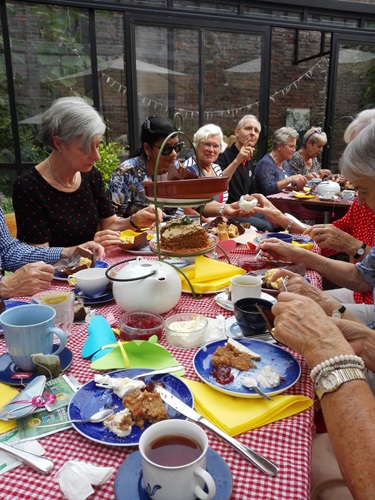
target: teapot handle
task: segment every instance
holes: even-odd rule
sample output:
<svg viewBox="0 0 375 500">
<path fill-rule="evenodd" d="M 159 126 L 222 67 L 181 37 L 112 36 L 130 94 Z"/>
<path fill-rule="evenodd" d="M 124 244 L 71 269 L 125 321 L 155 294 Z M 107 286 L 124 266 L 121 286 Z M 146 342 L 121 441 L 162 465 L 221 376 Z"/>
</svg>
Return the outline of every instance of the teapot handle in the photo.
<svg viewBox="0 0 375 500">
<path fill-rule="evenodd" d="M 135 281 L 147 278 L 156 274 L 157 270 L 154 270 L 142 276 L 139 276 L 132 278 L 121 279 L 112 277 L 109 275 L 109 271 L 121 264 L 129 262 L 138 259 L 135 257 L 121 261 L 118 262 L 107 268 L 106 267 L 105 276 L 111 281 L 124 282 L 128 282 Z"/>
</svg>

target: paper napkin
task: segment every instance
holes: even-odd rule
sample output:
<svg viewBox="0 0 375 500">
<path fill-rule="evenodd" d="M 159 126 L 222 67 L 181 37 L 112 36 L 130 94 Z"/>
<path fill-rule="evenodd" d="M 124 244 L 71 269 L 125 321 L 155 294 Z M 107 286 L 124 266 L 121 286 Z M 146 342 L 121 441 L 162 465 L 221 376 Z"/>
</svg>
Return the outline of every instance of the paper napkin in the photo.
<svg viewBox="0 0 375 500">
<path fill-rule="evenodd" d="M 199 413 L 225 432 L 231 436 L 236 436 L 252 429 L 260 427 L 303 411 L 312 406 L 313 402 L 310 398 L 304 396 L 284 395 L 282 394 L 273 396 L 273 401 L 257 398 L 240 398 L 228 395 L 220 392 L 203 383 L 194 381 L 185 378 L 184 381 L 192 391 L 194 396 L 195 408 Z"/>
<path fill-rule="evenodd" d="M 211 259 L 204 256 L 197 256 L 195 260 L 195 264 L 184 268 L 182 270 L 192 284 L 196 293 L 201 293 L 220 290 L 228 286 L 232 277 L 238 275 L 246 273 L 244 269 L 238 267 L 227 263 Z M 182 288 L 183 290 L 190 291 L 189 285 L 186 279 L 181 274 Z"/>
<path fill-rule="evenodd" d="M 0 407 L 4 406 L 12 400 L 18 394 L 18 390 L 14 387 L 1 383 L 0 384 Z M 17 425 L 15 421 L 4 421 L 0 420 L 0 434 L 2 434 L 16 428 Z"/>
<path fill-rule="evenodd" d="M 170 354 L 168 350 L 161 346 L 147 341 L 132 341 L 130 342 L 124 342 L 123 346 L 129 360 L 129 368 L 145 368 L 156 369 L 179 365 L 180 363 Z M 124 369 L 125 367 L 124 361 L 119 347 L 116 347 L 105 356 L 101 357 L 93 362 L 90 367 L 95 370 Z M 185 374 L 184 370 L 176 372 L 173 375 L 181 376 Z"/>
</svg>

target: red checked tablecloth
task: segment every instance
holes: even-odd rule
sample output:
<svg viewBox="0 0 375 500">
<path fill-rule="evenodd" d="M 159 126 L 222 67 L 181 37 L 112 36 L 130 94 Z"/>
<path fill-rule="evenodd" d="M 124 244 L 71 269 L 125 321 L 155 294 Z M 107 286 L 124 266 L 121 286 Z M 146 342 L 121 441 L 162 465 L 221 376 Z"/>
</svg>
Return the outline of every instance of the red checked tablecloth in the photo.
<svg viewBox="0 0 375 500">
<path fill-rule="evenodd" d="M 256 469 L 229 446 L 208 432 L 209 445 L 222 456 L 230 468 L 233 479 L 232 500 L 279 500 L 308 499 L 310 495 L 310 466 L 312 439 L 314 431 L 313 416 L 313 408 L 304 412 L 238 436 L 239 440 L 278 464 L 280 469 L 279 474 L 271 479 Z M 134 448 L 116 448 L 98 444 L 83 437 L 72 428 L 44 438 L 40 441 L 46 451 L 46 456 L 55 462 L 55 470 L 50 476 L 43 476 L 22 465 L 0 477 L 0 500 L 7 500 L 59 500 L 63 498 L 60 488 L 54 480 L 55 473 L 69 460 L 85 461 L 98 466 L 113 466 L 116 471 L 105 485 L 96 488 L 89 500 L 114 500 L 114 481 L 117 470 Z M 77 378 L 82 384 L 94 378 L 94 373 L 90 366 L 90 360 L 84 360 L 81 356 L 81 350 L 87 335 L 87 325 L 75 324 L 67 345 L 73 353 L 73 362 L 67 373 Z M 184 293 L 177 305 L 168 315 L 190 311 L 202 313 L 215 318 L 219 313 L 229 318 L 233 313 L 220 308 L 213 299 L 214 295 L 206 295 L 195 301 L 192 296 Z M 162 339 L 162 343 L 184 367 L 188 378 L 199 380 L 192 366 L 192 360 L 197 349 L 180 349 L 171 347 Z M 295 355 L 302 367 L 301 379 L 287 393 L 292 394 L 300 394 L 313 398 L 313 392 L 308 369 L 302 356 Z M 98 313 L 106 316 L 110 311 L 118 320 L 122 312 L 113 301 L 97 308 Z M 118 249 L 108 253 L 106 260 L 111 263 L 132 257 Z M 237 257 L 249 252 L 242 245 L 230 254 L 231 260 L 235 265 Z M 307 272 L 315 286 L 321 287 L 320 277 L 315 273 Z M 53 281 L 53 288 L 66 288 L 65 282 Z M 5 352 L 5 342 L 0 340 L 0 353 Z"/>
</svg>

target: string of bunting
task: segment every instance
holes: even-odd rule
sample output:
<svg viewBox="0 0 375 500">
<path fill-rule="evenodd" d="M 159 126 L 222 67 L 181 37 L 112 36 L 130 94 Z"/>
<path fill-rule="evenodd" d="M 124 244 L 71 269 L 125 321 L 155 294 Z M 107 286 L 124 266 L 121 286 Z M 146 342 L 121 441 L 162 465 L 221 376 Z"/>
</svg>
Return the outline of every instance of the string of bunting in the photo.
<svg viewBox="0 0 375 500">
<path fill-rule="evenodd" d="M 311 79 L 314 74 L 317 70 L 321 69 L 321 65 L 327 63 L 326 57 L 323 57 L 304 73 L 295 80 L 285 87 L 276 91 L 268 98 L 274 102 L 279 95 L 283 96 L 291 91 L 291 90 L 298 89 L 298 84 L 305 79 Z M 235 108 L 210 111 L 205 111 L 204 116 L 209 119 L 215 116 L 219 116 L 223 117 L 228 115 L 235 116 L 244 111 L 250 111 L 254 107 L 259 106 L 259 101 Z M 143 104 L 147 104 L 148 108 L 152 106 L 155 110 L 159 108 L 165 110 L 163 111 L 168 112 L 168 106 L 160 102 L 142 95 L 138 94 Z M 126 93 L 127 89 L 125 86 L 115 80 L 110 76 L 102 72 L 102 77 L 106 79 L 106 83 L 112 87 L 116 86 L 119 92 Z M 177 111 L 186 118 L 192 118 L 199 115 L 199 111 L 176 108 Z M 327 69 L 326 67 L 321 70 L 321 73 L 325 73 L 324 87 L 326 87 L 327 81 Z M 320 92 L 326 92 L 325 88 Z"/>
</svg>

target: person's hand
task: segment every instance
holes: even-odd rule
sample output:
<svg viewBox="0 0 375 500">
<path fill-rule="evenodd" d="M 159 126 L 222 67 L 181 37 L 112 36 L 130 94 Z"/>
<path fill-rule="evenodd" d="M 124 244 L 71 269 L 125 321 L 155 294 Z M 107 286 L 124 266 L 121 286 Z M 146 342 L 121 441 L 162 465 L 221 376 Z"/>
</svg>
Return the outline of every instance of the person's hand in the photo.
<svg viewBox="0 0 375 500">
<path fill-rule="evenodd" d="M 322 179 L 331 175 L 331 170 L 327 169 L 320 169 L 319 172 L 319 177 L 322 178 Z"/>
<path fill-rule="evenodd" d="M 307 181 L 307 178 L 304 176 L 299 174 L 295 174 L 288 177 L 289 183 L 295 184 L 298 189 L 300 189 L 304 187 Z"/>
<path fill-rule="evenodd" d="M 308 251 L 291 244 L 292 243 L 286 243 L 276 238 L 270 238 L 262 240 L 259 244 L 258 249 L 261 251 L 260 256 L 269 260 L 285 261 L 290 262 L 296 263 L 303 262 L 304 252 Z"/>
<path fill-rule="evenodd" d="M 240 150 L 237 156 L 237 159 L 240 160 L 240 163 L 247 160 L 251 158 L 254 152 L 254 148 L 251 145 L 252 139 L 247 139 L 247 140 L 243 145 Z"/>
<path fill-rule="evenodd" d="M 107 249 L 115 247 L 124 242 L 120 238 L 120 231 L 116 231 L 109 229 L 104 229 L 106 230 L 97 231 L 94 236 L 94 242 L 103 248 L 102 257 L 96 257 L 102 260 L 105 254 L 104 248 Z"/>
<path fill-rule="evenodd" d="M 3 299 L 20 296 L 29 296 L 48 289 L 54 276 L 54 266 L 42 262 L 37 262 L 24 265 L 13 273 L 3 277 L 0 282 L 0 294 Z"/>
<path fill-rule="evenodd" d="M 288 224 L 289 220 L 282 212 L 273 205 L 271 201 L 266 198 L 263 194 L 254 193 L 250 197 L 257 199 L 258 203 L 255 207 L 253 211 L 255 213 L 259 213 L 263 214 L 266 218 L 268 220 L 275 225 L 278 226 L 278 225 L 283 226 L 284 223 Z"/>
<path fill-rule="evenodd" d="M 333 319 L 334 323 L 338 326 L 342 333 L 353 349 L 355 353 L 363 359 L 367 368 L 374 372 L 375 372 L 375 331 L 361 323 L 343 319 Z"/>
<path fill-rule="evenodd" d="M 346 253 L 351 256 L 353 256 L 357 248 L 361 246 L 362 242 L 331 224 L 317 224 L 306 230 L 304 234 L 308 234 L 317 244 L 321 248 L 331 248 L 337 251 Z"/>
<path fill-rule="evenodd" d="M 94 241 L 90 241 L 85 243 L 78 246 L 77 248 L 81 248 L 86 249 L 90 251 L 95 255 L 96 259 L 102 260 L 105 256 L 105 251 L 103 247 L 99 242 Z"/>
<path fill-rule="evenodd" d="M 242 211 L 239 207 L 239 203 L 237 202 L 233 202 L 233 203 L 225 205 L 225 208 L 223 214 L 226 217 L 239 217 L 248 215 L 248 213 Z"/>
<path fill-rule="evenodd" d="M 353 350 L 331 318 L 326 315 L 319 305 L 310 298 L 287 292 L 279 293 L 277 304 L 273 304 L 272 311 L 275 316 L 275 326 L 273 333 L 276 339 L 292 348 L 295 351 L 303 356 L 311 369 L 319 363 L 337 355 L 344 354 L 353 354 Z"/>
<path fill-rule="evenodd" d="M 140 228 L 150 228 L 152 229 L 155 225 L 155 209 L 154 205 L 150 205 L 142 209 L 133 214 L 132 218 L 135 224 Z M 163 219 L 163 213 L 161 209 L 157 208 L 158 223 L 161 223 Z"/>
</svg>

